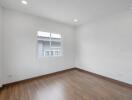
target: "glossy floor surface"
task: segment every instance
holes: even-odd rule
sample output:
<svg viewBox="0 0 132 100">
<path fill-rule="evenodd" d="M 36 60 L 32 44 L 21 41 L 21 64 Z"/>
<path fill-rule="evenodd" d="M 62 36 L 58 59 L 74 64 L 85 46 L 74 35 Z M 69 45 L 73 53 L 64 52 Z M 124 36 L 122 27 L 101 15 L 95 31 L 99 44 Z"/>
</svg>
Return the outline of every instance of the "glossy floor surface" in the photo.
<svg viewBox="0 0 132 100">
<path fill-rule="evenodd" d="M 62 73 L 61 73 L 47 77 L 43 77 L 28 81 L 27 81 L 13 85 L 11 85 L 0 90 L 0 100 L 132 100 L 132 89 L 126 88 L 128 87 L 121 86 L 100 78 L 94 76 L 77 70 L 73 70 Z"/>
</svg>

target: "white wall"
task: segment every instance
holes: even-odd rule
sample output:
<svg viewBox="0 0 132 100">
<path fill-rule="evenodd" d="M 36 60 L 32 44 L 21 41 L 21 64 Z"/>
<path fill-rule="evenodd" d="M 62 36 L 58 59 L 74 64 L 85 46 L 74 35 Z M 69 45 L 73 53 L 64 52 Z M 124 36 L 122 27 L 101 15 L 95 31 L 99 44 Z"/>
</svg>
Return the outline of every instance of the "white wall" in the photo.
<svg viewBox="0 0 132 100">
<path fill-rule="evenodd" d="M 131 63 L 132 55 L 132 27 L 131 29 L 132 23 L 132 13 L 128 12 L 123 13 L 118 15 L 112 16 L 108 18 L 84 25 L 77 28 L 77 34 L 75 32 L 74 27 L 46 19 L 15 11 L 4 9 L 3 13 L 4 15 L 3 27 L 4 33 L 2 38 L 3 38 L 3 68 L 4 83 L 8 83 L 25 79 L 50 73 L 66 69 L 74 67 L 74 55 L 76 55 L 76 66 L 83 69 L 102 75 L 132 84 L 132 77 L 131 79 L 132 73 L 131 74 L 132 66 L 132 61 Z M 38 30 L 52 32 L 60 33 L 63 35 L 64 49 L 64 54 L 62 57 L 38 58 L 37 55 L 37 44 L 36 35 Z M 77 35 L 76 45 L 77 47 L 75 51 L 75 40 L 76 35 Z M 0 20 L 0 24 L 1 22 L 3 20 Z M 73 53 L 76 51 L 76 54 Z M 0 11 L 1 13 L 1 8 Z"/>
<path fill-rule="evenodd" d="M 86 25 L 80 26 L 77 30 L 77 47 L 76 66 L 77 66 L 85 70 L 86 70 L 102 75 L 115 79 L 132 84 L 132 12 L 124 12 L 124 13 L 112 16 L 108 18 L 100 20 L 100 21 L 93 22 Z"/>
<path fill-rule="evenodd" d="M 8 83 L 33 77 L 43 75 L 54 72 L 67 69 L 74 67 L 74 27 L 59 23 L 38 17 L 22 13 L 15 11 L 4 9 L 4 33 L 3 37 L 4 47 L 4 56 L 3 60 L 4 64 L 4 83 Z M 38 30 L 50 32 L 61 33 L 63 37 L 64 53 L 65 54 L 61 57 L 53 57 L 47 58 L 49 57 L 38 58 L 37 53 L 37 40 L 36 35 Z"/>
<path fill-rule="evenodd" d="M 0 5 L 0 88 L 2 84 L 2 7 Z"/>
</svg>

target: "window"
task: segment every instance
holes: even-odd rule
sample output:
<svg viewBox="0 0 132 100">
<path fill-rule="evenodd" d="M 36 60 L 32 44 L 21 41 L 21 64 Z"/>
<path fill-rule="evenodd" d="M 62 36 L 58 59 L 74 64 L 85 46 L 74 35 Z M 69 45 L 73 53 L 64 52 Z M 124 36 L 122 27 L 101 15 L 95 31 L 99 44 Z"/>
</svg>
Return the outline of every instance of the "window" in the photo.
<svg viewBox="0 0 132 100">
<path fill-rule="evenodd" d="M 58 34 L 46 32 L 38 31 L 37 35 L 38 47 L 38 53 L 40 57 L 45 56 L 61 56 L 62 54 L 62 39 L 61 34 Z"/>
</svg>

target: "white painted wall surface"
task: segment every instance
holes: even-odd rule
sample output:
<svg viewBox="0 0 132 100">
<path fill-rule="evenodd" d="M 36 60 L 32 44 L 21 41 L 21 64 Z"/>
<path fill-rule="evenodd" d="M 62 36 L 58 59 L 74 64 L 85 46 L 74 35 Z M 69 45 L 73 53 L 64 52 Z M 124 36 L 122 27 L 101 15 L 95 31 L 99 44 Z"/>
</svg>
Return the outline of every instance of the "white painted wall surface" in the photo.
<svg viewBox="0 0 132 100">
<path fill-rule="evenodd" d="M 4 32 L 3 37 L 3 53 L 2 51 L 3 57 L 3 75 L 4 83 L 8 83 L 26 79 L 37 76 L 43 75 L 62 70 L 74 67 L 75 65 L 80 68 L 102 75 L 115 79 L 132 84 L 132 72 L 131 74 L 132 68 L 132 60 L 131 62 L 132 56 L 132 13 L 130 12 L 123 13 L 118 15 L 112 16 L 108 18 L 81 26 L 77 28 L 77 34 L 75 32 L 74 27 L 69 26 L 64 24 L 52 21 L 42 18 L 23 13 L 6 9 L 5 8 L 3 12 L 4 16 L 3 27 Z M 50 32 L 61 33 L 63 37 L 64 50 L 64 54 L 62 57 L 38 58 L 37 53 L 37 40 L 36 35 L 38 30 Z M 77 35 L 76 42 L 77 47 L 75 51 L 75 39 L 76 35 Z M 75 56 L 76 55 L 76 64 L 74 64 L 74 60 Z M 0 44 L 0 50 L 2 48 Z M 0 17 L 2 16 L 0 12 Z M 2 19 L 0 23 L 1 24 Z M 1 78 L 1 72 L 0 73 Z M 1 66 L 0 70 L 1 71 Z M 75 53 L 76 50 L 76 54 Z"/>
<path fill-rule="evenodd" d="M 0 88 L 2 85 L 2 7 L 0 5 Z"/>
<path fill-rule="evenodd" d="M 77 31 L 77 39 L 76 66 L 89 71 L 102 75 L 115 79 L 132 84 L 132 12 L 124 12 L 124 13 L 109 17 L 110 18 L 103 19 L 99 21 L 94 22 L 90 24 L 84 25 L 78 28 Z"/>
<path fill-rule="evenodd" d="M 4 65 L 4 79 L 5 77 L 4 83 L 8 83 L 25 79 L 33 77 L 47 74 L 71 68 L 74 66 L 74 27 L 69 26 L 64 24 L 55 22 L 50 20 L 22 13 L 15 11 L 4 9 L 4 33 L 3 37 L 4 47 L 4 59 L 3 57 Z M 64 53 L 62 57 L 48 57 L 38 58 L 37 53 L 37 40 L 36 35 L 38 30 L 42 31 L 59 33 L 62 34 L 63 40 L 63 49 Z"/>
</svg>

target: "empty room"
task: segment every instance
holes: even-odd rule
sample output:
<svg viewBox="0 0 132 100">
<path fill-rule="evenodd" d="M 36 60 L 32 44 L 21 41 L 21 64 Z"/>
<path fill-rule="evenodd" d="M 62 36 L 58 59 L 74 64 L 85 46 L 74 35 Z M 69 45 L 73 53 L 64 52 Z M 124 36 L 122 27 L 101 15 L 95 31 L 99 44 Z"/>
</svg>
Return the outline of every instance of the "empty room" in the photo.
<svg viewBox="0 0 132 100">
<path fill-rule="evenodd" d="M 132 0 L 0 0 L 0 100 L 132 100 Z"/>
</svg>

